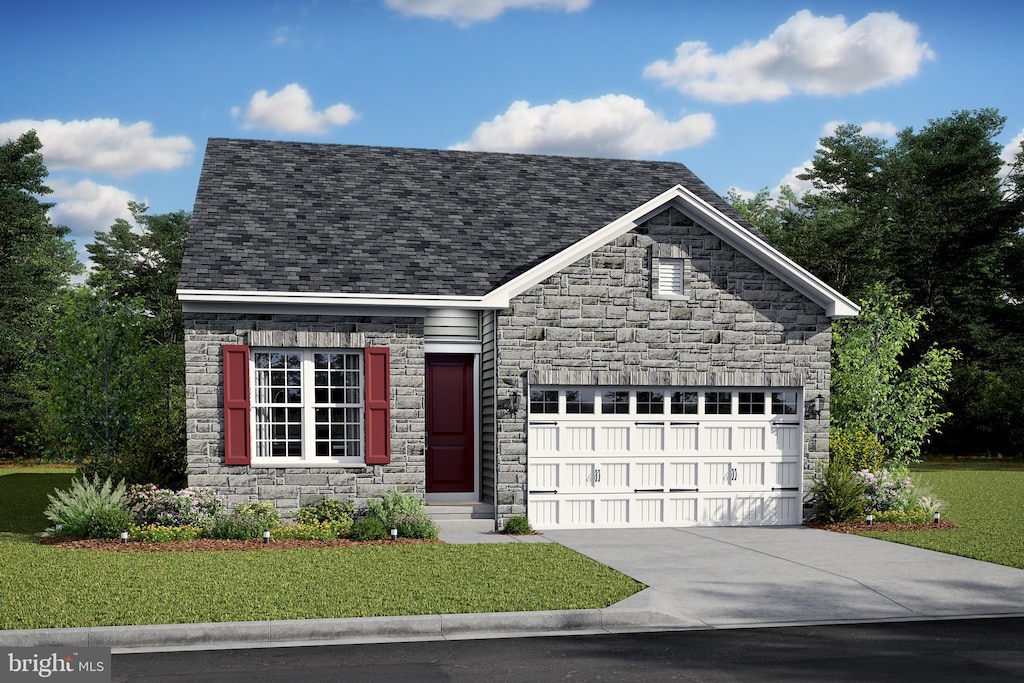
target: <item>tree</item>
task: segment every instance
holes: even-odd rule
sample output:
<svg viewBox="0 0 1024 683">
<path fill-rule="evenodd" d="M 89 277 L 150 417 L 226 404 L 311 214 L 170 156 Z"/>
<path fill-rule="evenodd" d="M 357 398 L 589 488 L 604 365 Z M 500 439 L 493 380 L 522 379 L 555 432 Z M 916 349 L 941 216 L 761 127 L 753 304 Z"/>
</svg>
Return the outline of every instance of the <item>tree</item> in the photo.
<svg viewBox="0 0 1024 683">
<path fill-rule="evenodd" d="M 907 297 L 890 294 L 879 284 L 861 303 L 862 309 L 858 317 L 842 321 L 835 326 L 833 338 L 833 363 L 831 409 L 832 422 L 838 427 L 849 429 L 863 428 L 874 434 L 883 447 L 890 462 L 901 466 L 916 461 L 924 442 L 951 414 L 939 410 L 942 394 L 949 386 L 953 363 L 960 355 L 956 350 L 931 347 L 915 362 L 908 362 L 903 356 L 925 328 L 923 309 L 904 311 Z"/>
<path fill-rule="evenodd" d="M 931 346 L 959 348 L 963 355 L 954 374 L 947 409 L 956 411 L 937 445 L 960 452 L 977 452 L 997 434 L 1001 453 L 1022 453 L 1024 422 L 1005 423 L 1006 411 L 1024 399 L 1024 389 L 1004 378 L 1024 374 L 1024 207 L 1024 150 L 1016 150 L 1007 169 L 997 140 L 1006 120 L 993 109 L 954 112 L 915 131 L 908 127 L 892 142 L 864 135 L 859 127 L 844 125 L 822 140 L 808 172 L 799 178 L 811 181 L 813 189 L 799 198 L 785 195 L 773 201 L 766 192 L 735 206 L 779 248 L 840 291 L 856 298 L 870 293 L 877 281 L 885 283 L 890 291 L 906 293 L 906 305 L 933 312 L 929 327 L 922 327 L 905 357 L 921 357 Z"/>
<path fill-rule="evenodd" d="M 40 150 L 42 146 L 34 131 L 29 131 L 17 139 L 0 145 L 0 289 L 4 293 L 0 298 L 0 452 L 24 456 L 33 431 L 32 398 L 35 382 L 30 370 L 42 339 L 42 325 L 47 316 L 47 309 L 62 288 L 68 284 L 70 275 L 80 271 L 73 245 L 66 237 L 70 231 L 65 227 L 52 225 L 46 214 L 51 205 L 40 201 L 38 197 L 52 192 L 43 182 L 47 173 Z"/>
</svg>

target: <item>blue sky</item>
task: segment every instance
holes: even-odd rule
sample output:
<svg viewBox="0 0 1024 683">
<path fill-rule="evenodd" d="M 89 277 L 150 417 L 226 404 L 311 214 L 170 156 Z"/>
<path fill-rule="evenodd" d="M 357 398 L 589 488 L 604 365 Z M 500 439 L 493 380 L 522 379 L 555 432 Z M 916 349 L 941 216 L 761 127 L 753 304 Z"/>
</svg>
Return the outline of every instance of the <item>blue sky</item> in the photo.
<svg viewBox="0 0 1024 683">
<path fill-rule="evenodd" d="M 128 199 L 147 202 L 154 213 L 191 209 L 207 137 L 236 137 L 413 147 L 478 149 L 670 160 L 685 163 L 717 191 L 772 189 L 793 176 L 813 156 L 817 140 L 837 122 L 852 122 L 881 137 L 963 109 L 997 107 L 1009 120 L 1000 142 L 1015 150 L 1024 136 L 1024 63 L 1018 50 L 1024 5 L 1016 0 L 879 0 L 870 2 L 759 0 L 711 3 L 694 0 L 343 0 L 312 2 L 209 0 L 160 3 L 108 1 L 97 3 L 39 1 L 8 4 L 2 14 L 9 29 L 0 45 L 0 142 L 36 127 L 50 173 L 52 220 L 70 226 L 80 248 L 125 213 Z"/>
</svg>

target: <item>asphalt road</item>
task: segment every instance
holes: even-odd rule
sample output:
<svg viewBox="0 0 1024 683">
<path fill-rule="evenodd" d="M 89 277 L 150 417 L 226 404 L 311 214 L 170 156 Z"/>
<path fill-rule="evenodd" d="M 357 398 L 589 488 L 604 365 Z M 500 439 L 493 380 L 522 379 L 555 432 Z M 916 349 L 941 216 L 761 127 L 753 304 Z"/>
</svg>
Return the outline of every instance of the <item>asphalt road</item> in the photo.
<svg viewBox="0 0 1024 683">
<path fill-rule="evenodd" d="M 113 681 L 287 681 L 291 683 L 381 681 L 392 683 L 404 681 L 671 681 L 929 681 L 1024 681 L 1024 618 L 855 625 L 646 633 L 637 634 L 423 642 L 338 646 L 115 655 L 112 661 Z"/>
</svg>

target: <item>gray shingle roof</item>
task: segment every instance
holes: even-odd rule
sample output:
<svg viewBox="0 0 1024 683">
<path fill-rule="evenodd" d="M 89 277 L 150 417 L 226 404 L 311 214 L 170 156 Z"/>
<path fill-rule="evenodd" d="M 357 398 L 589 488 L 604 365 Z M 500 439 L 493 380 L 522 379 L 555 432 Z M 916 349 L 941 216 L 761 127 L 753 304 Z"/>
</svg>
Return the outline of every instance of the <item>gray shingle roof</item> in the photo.
<svg viewBox="0 0 1024 683">
<path fill-rule="evenodd" d="M 678 183 L 747 226 L 727 204 L 684 166 L 678 163 L 210 138 L 206 149 L 180 281 L 181 289 L 413 295 L 483 295 Z"/>
</svg>

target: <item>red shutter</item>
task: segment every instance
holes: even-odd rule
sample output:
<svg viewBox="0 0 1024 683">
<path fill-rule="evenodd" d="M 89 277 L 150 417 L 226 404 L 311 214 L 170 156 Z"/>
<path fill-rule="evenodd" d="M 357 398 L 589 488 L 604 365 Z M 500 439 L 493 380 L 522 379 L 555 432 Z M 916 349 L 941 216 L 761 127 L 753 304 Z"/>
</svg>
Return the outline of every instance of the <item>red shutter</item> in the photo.
<svg viewBox="0 0 1024 683">
<path fill-rule="evenodd" d="M 225 345 L 223 349 L 224 413 L 225 465 L 250 465 L 250 413 L 249 390 L 249 346 Z"/>
<path fill-rule="evenodd" d="M 365 390 L 366 464 L 390 464 L 390 389 L 389 348 L 365 348 Z"/>
</svg>

